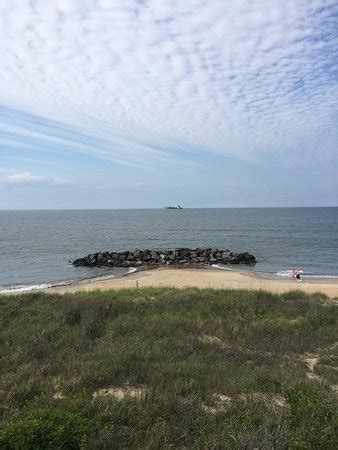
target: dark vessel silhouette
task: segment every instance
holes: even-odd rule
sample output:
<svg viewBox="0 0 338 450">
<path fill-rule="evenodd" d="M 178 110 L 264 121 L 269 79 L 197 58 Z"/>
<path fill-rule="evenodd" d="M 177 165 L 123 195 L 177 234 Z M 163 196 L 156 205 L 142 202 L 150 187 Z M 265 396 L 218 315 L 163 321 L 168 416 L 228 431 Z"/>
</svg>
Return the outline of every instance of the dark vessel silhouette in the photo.
<svg viewBox="0 0 338 450">
<path fill-rule="evenodd" d="M 180 210 L 184 208 L 180 205 L 176 205 L 178 206 L 166 206 L 163 208 L 168 209 Z"/>
</svg>

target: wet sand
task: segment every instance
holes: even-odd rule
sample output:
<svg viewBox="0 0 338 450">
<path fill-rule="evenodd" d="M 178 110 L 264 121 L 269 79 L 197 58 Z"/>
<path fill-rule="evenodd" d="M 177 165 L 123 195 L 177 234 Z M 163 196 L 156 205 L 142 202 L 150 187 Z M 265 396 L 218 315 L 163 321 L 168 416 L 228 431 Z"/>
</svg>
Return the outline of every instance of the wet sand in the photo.
<svg viewBox="0 0 338 450">
<path fill-rule="evenodd" d="M 65 292 L 102 290 L 150 287 L 164 287 L 166 286 L 180 288 L 189 287 L 223 289 L 233 289 L 266 290 L 271 292 L 278 293 L 294 290 L 302 290 L 307 293 L 321 292 L 332 298 L 338 297 L 338 279 L 303 280 L 300 283 L 292 280 L 272 280 L 264 279 L 253 273 L 248 271 L 233 271 L 210 269 L 194 269 L 186 268 L 182 269 L 158 268 L 159 269 L 146 270 L 138 272 L 122 277 L 76 284 L 49 289 L 49 291 L 61 293 Z"/>
</svg>

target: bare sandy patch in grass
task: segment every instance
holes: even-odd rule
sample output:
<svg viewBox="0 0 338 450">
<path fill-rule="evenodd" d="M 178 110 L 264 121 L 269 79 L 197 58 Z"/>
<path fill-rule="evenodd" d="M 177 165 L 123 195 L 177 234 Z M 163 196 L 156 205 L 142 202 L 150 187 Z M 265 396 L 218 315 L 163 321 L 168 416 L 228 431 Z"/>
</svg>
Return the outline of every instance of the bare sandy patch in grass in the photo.
<svg viewBox="0 0 338 450">
<path fill-rule="evenodd" d="M 204 342 L 202 343 L 215 344 L 221 346 L 225 346 L 225 344 L 219 337 L 212 335 L 202 334 L 202 335 L 198 337 L 199 341 Z"/>
<path fill-rule="evenodd" d="M 324 367 L 326 366 L 326 365 L 320 362 L 320 357 L 317 355 L 307 354 L 305 358 L 303 358 L 303 361 L 307 364 L 308 370 L 306 373 L 306 377 L 311 380 L 317 381 L 319 383 L 328 383 L 332 391 L 336 394 L 338 393 L 338 385 L 330 383 L 322 376 L 315 373 L 315 369 L 317 365 Z M 334 350 L 337 346 L 337 342 L 336 342 L 327 349 Z M 329 366 L 331 370 L 335 370 L 337 368 Z"/>
<path fill-rule="evenodd" d="M 247 402 L 254 401 L 263 401 L 267 403 L 271 403 L 277 406 L 281 407 L 285 407 L 286 405 L 286 399 L 281 395 L 276 394 L 274 395 L 270 395 L 258 392 L 252 392 L 254 393 L 245 394 L 241 394 L 240 397 L 243 400 Z"/>
<path fill-rule="evenodd" d="M 56 392 L 53 396 L 53 399 L 56 400 L 61 400 L 66 398 L 67 397 L 60 392 Z"/>
<path fill-rule="evenodd" d="M 304 358 L 303 361 L 307 364 L 308 368 L 308 372 L 306 374 L 307 378 L 311 380 L 314 380 L 318 382 L 325 383 L 325 382 L 324 378 L 314 373 L 315 366 L 318 364 L 319 358 L 318 356 L 312 355 L 308 355 L 308 357 Z"/>
<path fill-rule="evenodd" d="M 54 380 L 54 384 L 53 382 L 55 392 L 52 397 L 55 400 L 61 400 L 66 398 L 66 397 L 61 391 L 61 386 L 60 377 L 56 377 Z"/>
<path fill-rule="evenodd" d="M 127 398 L 134 398 L 138 400 L 142 400 L 146 397 L 147 389 L 143 387 L 123 386 L 125 387 L 111 387 L 105 388 L 98 390 L 93 393 L 93 399 L 104 397 L 113 397 L 118 400 L 122 401 Z"/>
<path fill-rule="evenodd" d="M 232 402 L 232 398 L 229 396 L 222 394 L 215 394 L 212 396 L 214 401 L 213 405 L 203 405 L 203 409 L 206 413 L 211 414 L 215 414 L 218 412 L 225 410 L 228 405 Z"/>
<path fill-rule="evenodd" d="M 310 355 L 306 358 L 304 358 L 304 361 L 307 365 L 309 370 L 308 374 L 309 374 L 313 373 L 314 369 L 317 364 L 319 359 L 318 356 Z"/>
<path fill-rule="evenodd" d="M 323 377 L 319 375 L 314 372 L 315 368 L 319 361 L 319 357 L 314 355 L 308 355 L 308 357 L 303 359 L 304 361 L 307 365 L 309 370 L 306 374 L 307 378 L 311 380 L 314 380 L 321 383 L 326 383 L 326 381 Z M 334 388 L 332 385 L 330 387 Z"/>
<path fill-rule="evenodd" d="M 266 403 L 273 404 L 279 407 L 286 407 L 286 399 L 281 395 L 269 395 L 257 392 L 247 394 L 240 394 L 237 398 L 247 403 L 258 401 L 262 401 Z M 221 394 L 213 394 L 214 403 L 211 405 L 203 405 L 203 409 L 206 413 L 211 414 L 215 414 L 218 412 L 226 410 L 231 403 L 236 400 L 236 397 L 231 397 L 227 395 Z"/>
</svg>

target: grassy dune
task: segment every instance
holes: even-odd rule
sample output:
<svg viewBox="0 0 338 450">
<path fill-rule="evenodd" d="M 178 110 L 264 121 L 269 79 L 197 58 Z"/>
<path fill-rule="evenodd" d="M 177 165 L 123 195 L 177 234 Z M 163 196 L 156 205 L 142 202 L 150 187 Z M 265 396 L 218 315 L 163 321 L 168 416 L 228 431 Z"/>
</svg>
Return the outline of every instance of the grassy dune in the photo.
<svg viewBox="0 0 338 450">
<path fill-rule="evenodd" d="M 307 295 L 302 292 L 292 292 L 280 295 L 257 291 L 223 291 L 188 289 L 183 290 L 165 288 L 66 294 L 61 296 L 44 293 L 0 298 L 1 334 L 1 373 L 0 398 L 1 416 L 0 449 L 91 448 L 245 448 L 249 449 L 294 448 L 335 448 L 337 437 L 336 421 L 337 349 L 335 342 L 337 334 L 337 306 L 320 294 Z"/>
</svg>

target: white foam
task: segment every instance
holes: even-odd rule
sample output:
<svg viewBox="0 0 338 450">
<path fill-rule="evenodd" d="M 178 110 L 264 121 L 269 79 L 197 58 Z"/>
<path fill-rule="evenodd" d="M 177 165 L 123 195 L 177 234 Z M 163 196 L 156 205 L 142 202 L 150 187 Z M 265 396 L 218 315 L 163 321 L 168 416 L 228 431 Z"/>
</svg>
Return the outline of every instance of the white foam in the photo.
<svg viewBox="0 0 338 450">
<path fill-rule="evenodd" d="M 280 277 L 291 277 L 291 270 L 287 270 L 285 271 L 280 271 L 273 274 Z"/>
<path fill-rule="evenodd" d="M 233 271 L 236 269 L 232 269 L 228 267 L 216 264 L 212 264 L 211 267 L 214 268 L 222 270 Z"/>
<path fill-rule="evenodd" d="M 324 279 L 338 279 L 338 275 L 303 275 L 303 278 Z"/>
<path fill-rule="evenodd" d="M 338 279 L 338 275 L 324 275 L 306 274 L 304 271 L 300 270 L 301 275 L 302 273 L 302 278 L 313 279 Z M 292 276 L 292 270 L 285 270 L 287 271 L 283 271 L 275 272 L 273 275 L 280 277 L 287 278 L 291 278 Z"/>
<path fill-rule="evenodd" d="M 299 271 L 302 276 L 302 278 L 309 279 L 338 279 L 338 275 L 322 275 L 306 274 L 303 270 L 299 270 Z M 273 273 L 272 275 L 283 278 L 292 278 L 292 269 L 288 270 L 284 270 Z M 217 264 L 212 264 L 214 265 L 210 266 L 216 269 L 230 271 L 239 271 L 240 269 L 235 268 L 237 269 L 229 268 L 229 267 Z M 256 271 L 254 272 L 261 273 L 265 273 L 267 277 L 269 274 L 266 272 L 262 272 Z"/>
<path fill-rule="evenodd" d="M 86 283 L 94 281 L 102 281 L 114 278 L 116 278 L 133 273 L 138 270 L 136 269 L 138 268 L 130 267 L 126 272 L 119 274 L 115 274 L 105 275 L 89 278 L 80 280 L 76 283 Z"/>
<path fill-rule="evenodd" d="M 4 288 L 0 290 L 0 294 L 9 294 L 16 293 L 29 292 L 35 290 L 47 289 L 53 286 L 52 284 L 41 284 L 39 285 L 30 285 L 12 286 Z"/>
<path fill-rule="evenodd" d="M 9 294 L 22 293 L 40 290 L 44 290 L 50 288 L 70 285 L 75 284 L 87 283 L 89 282 L 106 280 L 128 274 L 134 273 L 138 268 L 130 267 L 124 274 L 112 275 L 114 274 L 108 275 L 95 277 L 76 281 L 72 280 L 65 281 L 56 283 L 50 284 L 45 283 L 37 285 L 26 285 L 8 286 L 6 287 L 0 286 L 0 294 Z"/>
</svg>

